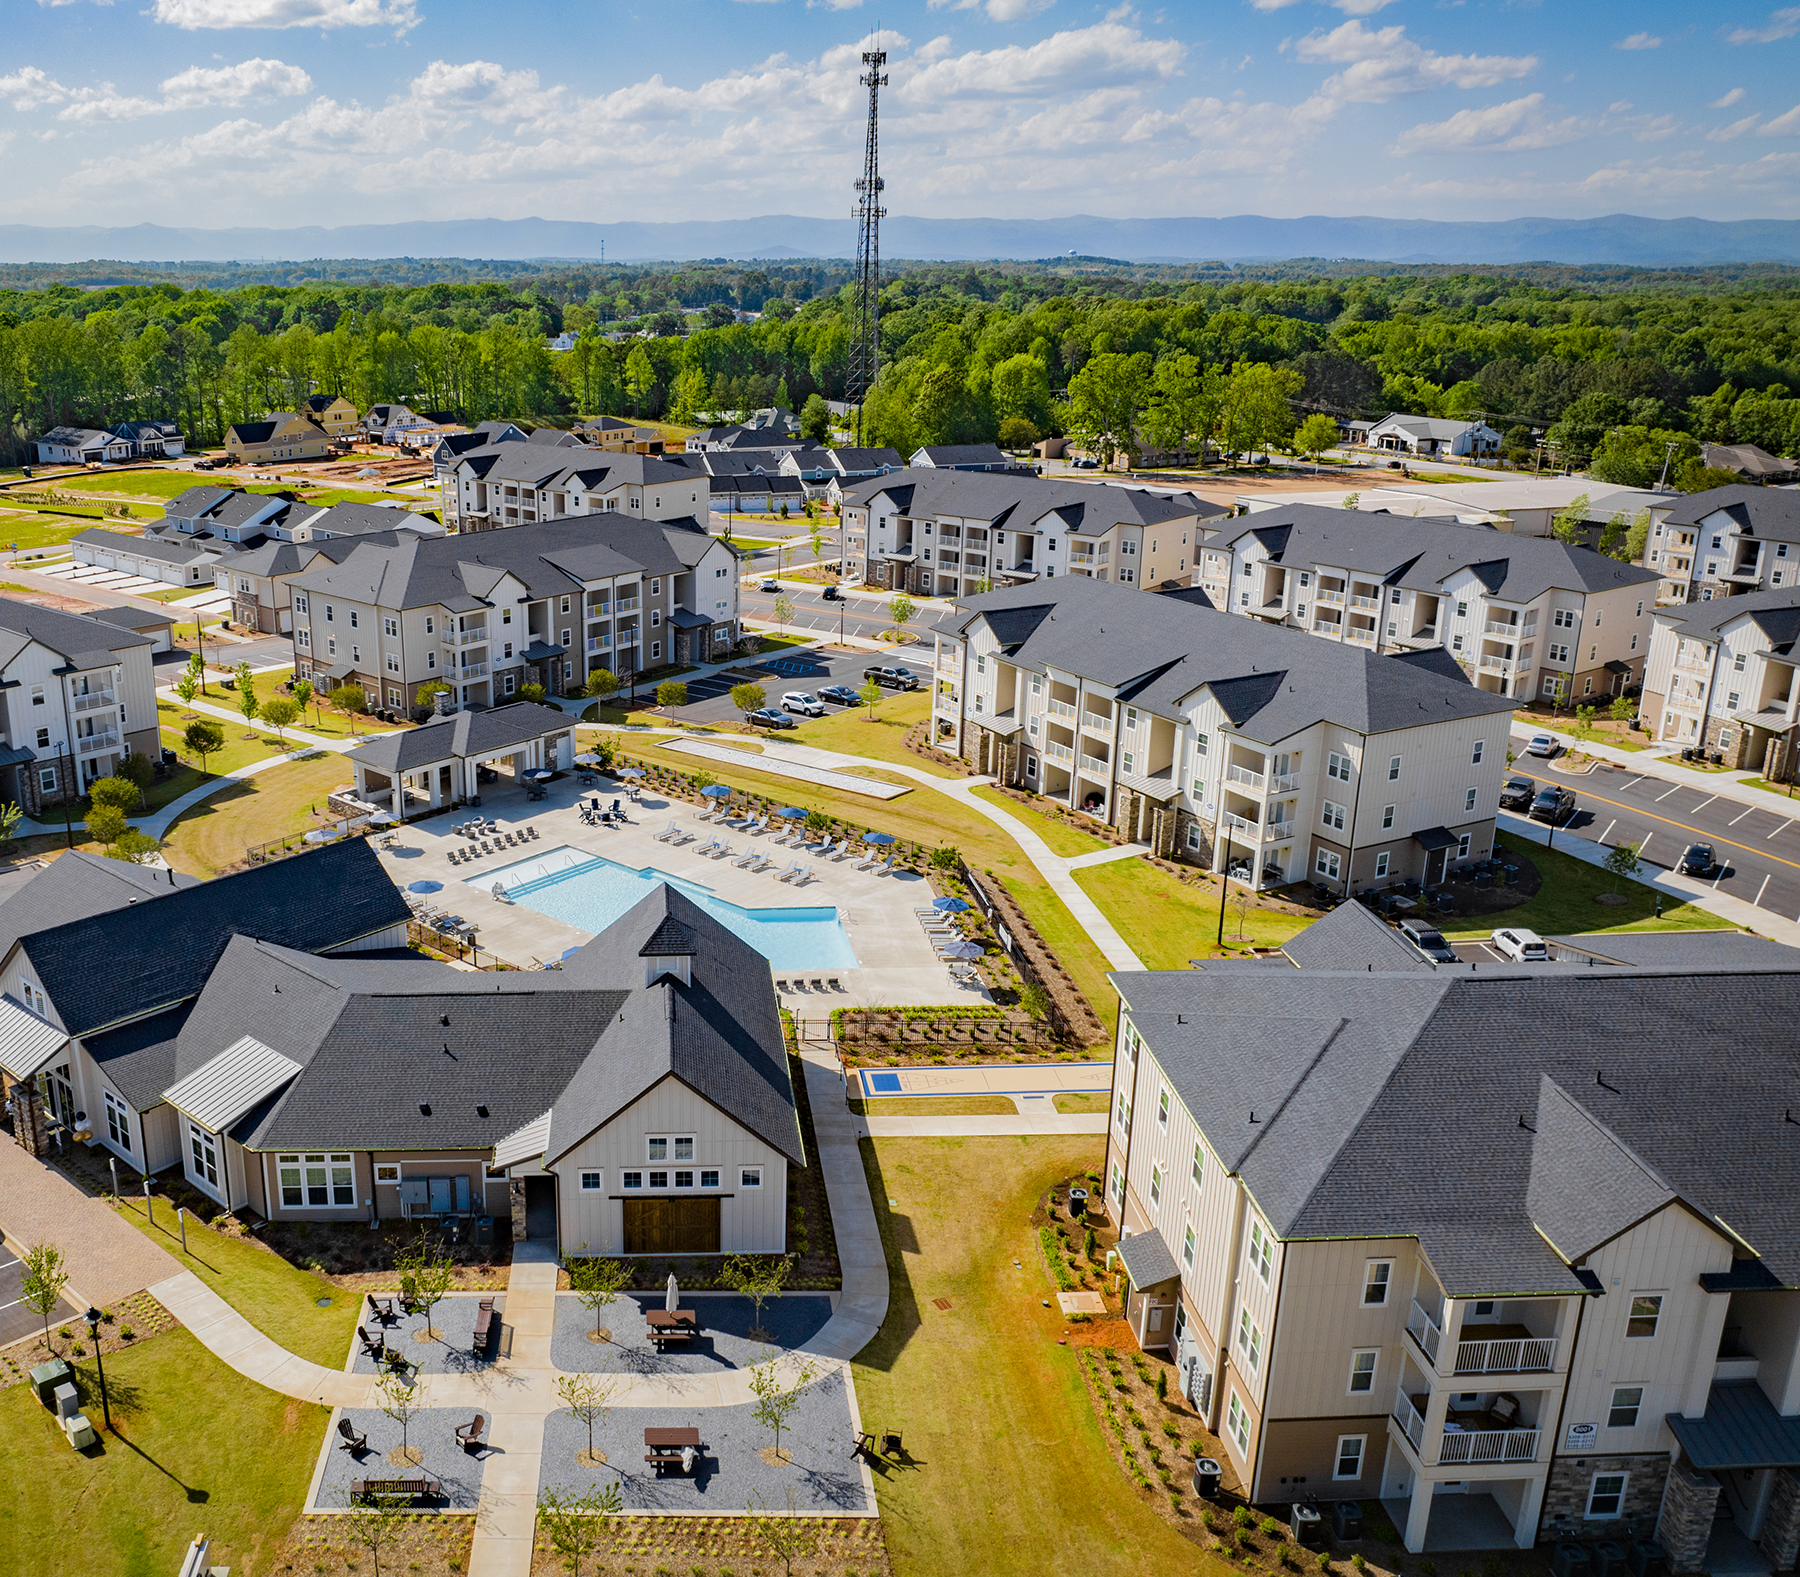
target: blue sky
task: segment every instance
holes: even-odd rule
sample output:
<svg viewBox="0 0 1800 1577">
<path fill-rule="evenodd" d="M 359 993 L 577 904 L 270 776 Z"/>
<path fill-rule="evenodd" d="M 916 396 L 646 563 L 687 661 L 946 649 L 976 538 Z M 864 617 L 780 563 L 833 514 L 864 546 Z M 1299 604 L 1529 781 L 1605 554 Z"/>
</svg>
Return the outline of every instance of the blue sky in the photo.
<svg viewBox="0 0 1800 1577">
<path fill-rule="evenodd" d="M 480 217 L 612 220 L 742 217 L 771 212 L 847 217 L 863 136 L 857 55 L 876 26 L 891 58 L 884 100 L 884 170 L 891 212 L 940 216 L 1360 214 L 1459 219 L 1635 213 L 1723 218 L 1800 217 L 1800 7 L 1505 3 L 1501 0 L 1220 0 L 1136 9 L 1053 0 L 693 0 L 684 4 L 460 0 L 6 0 L 0 67 L 0 223 L 290 225 Z"/>
</svg>

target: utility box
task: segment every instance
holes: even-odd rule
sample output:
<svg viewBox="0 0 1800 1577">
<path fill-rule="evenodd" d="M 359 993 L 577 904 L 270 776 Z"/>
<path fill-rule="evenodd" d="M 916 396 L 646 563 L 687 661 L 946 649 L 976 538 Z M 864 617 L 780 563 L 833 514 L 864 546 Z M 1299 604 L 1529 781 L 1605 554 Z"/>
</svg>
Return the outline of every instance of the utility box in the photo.
<svg viewBox="0 0 1800 1577">
<path fill-rule="evenodd" d="M 40 1403 L 48 1410 L 56 1411 L 55 1394 L 57 1388 L 72 1380 L 72 1372 L 66 1360 L 58 1358 L 31 1370 L 30 1381 Z"/>
</svg>

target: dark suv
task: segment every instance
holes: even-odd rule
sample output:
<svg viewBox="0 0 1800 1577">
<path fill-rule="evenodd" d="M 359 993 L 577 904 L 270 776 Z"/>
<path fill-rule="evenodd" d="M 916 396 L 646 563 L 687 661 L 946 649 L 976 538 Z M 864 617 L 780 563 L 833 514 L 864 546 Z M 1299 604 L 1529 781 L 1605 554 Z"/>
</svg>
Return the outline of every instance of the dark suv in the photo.
<svg viewBox="0 0 1800 1577">
<path fill-rule="evenodd" d="M 1531 819 L 1547 822 L 1554 826 L 1562 826 L 1573 816 L 1576 810 L 1576 796 L 1570 789 L 1554 785 L 1549 785 L 1540 790 L 1533 801 L 1529 813 Z"/>
<path fill-rule="evenodd" d="M 1457 963 L 1457 956 L 1437 929 L 1425 920 L 1406 920 L 1399 926 L 1400 932 L 1413 947 L 1426 958 L 1438 963 Z"/>
<path fill-rule="evenodd" d="M 873 680 L 881 686 L 905 690 L 916 690 L 920 684 L 918 676 L 904 666 L 871 665 L 863 671 L 863 678 Z"/>
<path fill-rule="evenodd" d="M 1500 793 L 1498 802 L 1500 809 L 1515 810 L 1529 810 L 1536 791 L 1536 786 L 1532 778 L 1514 777 L 1506 780 Z"/>
</svg>

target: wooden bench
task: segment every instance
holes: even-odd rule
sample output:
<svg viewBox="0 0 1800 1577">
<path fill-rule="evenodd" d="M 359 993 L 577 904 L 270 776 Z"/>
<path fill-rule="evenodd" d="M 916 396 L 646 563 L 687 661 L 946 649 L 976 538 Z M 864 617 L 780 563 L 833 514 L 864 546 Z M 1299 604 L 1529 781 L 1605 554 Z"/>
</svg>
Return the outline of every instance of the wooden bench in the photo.
<svg viewBox="0 0 1800 1577">
<path fill-rule="evenodd" d="M 482 1298 L 479 1304 L 472 1337 L 472 1355 L 479 1357 L 488 1356 L 498 1337 L 500 1320 L 495 1316 L 493 1298 Z"/>
<path fill-rule="evenodd" d="M 421 1477 L 419 1478 L 375 1480 L 354 1480 L 351 1486 L 351 1500 L 361 1500 L 376 1497 L 405 1497 L 410 1499 L 437 1498 L 441 1496 L 441 1482 L 435 1478 Z"/>
</svg>

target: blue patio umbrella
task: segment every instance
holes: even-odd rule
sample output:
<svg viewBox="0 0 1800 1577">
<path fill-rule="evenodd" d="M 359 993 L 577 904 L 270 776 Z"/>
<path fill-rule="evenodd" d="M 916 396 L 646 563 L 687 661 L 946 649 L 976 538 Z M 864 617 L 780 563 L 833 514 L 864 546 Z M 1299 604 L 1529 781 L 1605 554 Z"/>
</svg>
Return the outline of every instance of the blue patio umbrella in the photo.
<svg viewBox="0 0 1800 1577">
<path fill-rule="evenodd" d="M 780 808 L 776 813 L 780 817 L 786 819 L 805 819 L 809 813 L 804 809 L 792 806 Z"/>
<path fill-rule="evenodd" d="M 862 841 L 879 846 L 885 846 L 893 844 L 898 840 L 892 835 L 877 831 L 871 831 L 864 834 Z"/>
<path fill-rule="evenodd" d="M 958 913 L 967 911 L 971 906 L 964 900 L 953 896 L 943 896 L 934 899 L 932 907 L 936 910 L 943 913 Z"/>
<path fill-rule="evenodd" d="M 703 788 L 701 792 L 704 796 L 712 798 L 728 798 L 733 792 L 730 786 L 722 784 L 712 784 Z"/>
<path fill-rule="evenodd" d="M 966 940 L 949 944 L 940 950 L 944 957 L 962 960 L 974 959 L 983 956 L 984 949 L 978 944 Z"/>
<path fill-rule="evenodd" d="M 442 890 L 443 883 L 433 880 L 420 880 L 409 885 L 408 890 L 415 893 L 424 894 L 433 893 Z"/>
</svg>

